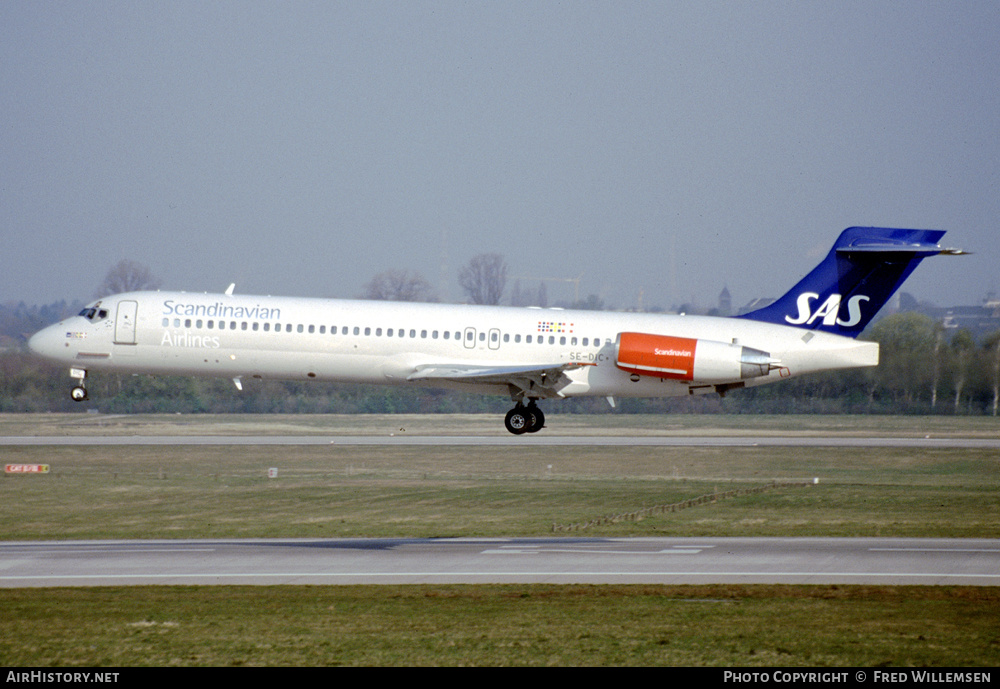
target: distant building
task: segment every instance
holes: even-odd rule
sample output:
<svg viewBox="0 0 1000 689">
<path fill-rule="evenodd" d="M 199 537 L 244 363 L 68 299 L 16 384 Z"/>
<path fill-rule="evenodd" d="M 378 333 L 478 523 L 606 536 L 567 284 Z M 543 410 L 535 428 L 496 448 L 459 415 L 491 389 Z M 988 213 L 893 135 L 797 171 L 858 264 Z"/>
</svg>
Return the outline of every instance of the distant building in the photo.
<svg viewBox="0 0 1000 689">
<path fill-rule="evenodd" d="M 732 313 L 732 302 L 730 293 L 725 285 L 718 299 L 718 311 L 720 316 L 729 317 Z"/>
<path fill-rule="evenodd" d="M 990 293 L 983 300 L 982 304 L 978 306 L 924 307 L 917 309 L 940 322 L 948 330 L 968 330 L 978 340 L 990 334 L 1000 330 L 1000 301 L 995 294 Z"/>
<path fill-rule="evenodd" d="M 887 307 L 880 312 L 879 317 L 884 317 L 893 313 L 906 312 L 916 312 L 927 316 L 939 323 L 948 331 L 968 330 L 977 341 L 1000 330 L 1000 299 L 993 293 L 988 294 L 979 306 L 952 306 L 940 307 L 928 302 L 920 302 L 910 293 L 900 292 L 894 308 Z"/>
</svg>

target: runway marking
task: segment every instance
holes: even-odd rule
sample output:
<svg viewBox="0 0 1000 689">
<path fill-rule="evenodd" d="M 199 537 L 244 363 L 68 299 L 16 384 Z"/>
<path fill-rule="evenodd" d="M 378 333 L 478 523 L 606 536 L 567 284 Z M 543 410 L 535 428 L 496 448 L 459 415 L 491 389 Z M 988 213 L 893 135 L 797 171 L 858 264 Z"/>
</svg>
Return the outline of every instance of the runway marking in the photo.
<svg viewBox="0 0 1000 689">
<path fill-rule="evenodd" d="M 869 548 L 868 552 L 924 552 L 931 553 L 935 552 L 948 553 L 1000 553 L 1000 549 L 976 549 L 954 548 Z"/>
<path fill-rule="evenodd" d="M 39 550 L 20 548 L 3 548 L 0 553 L 17 552 L 43 555 L 47 554 L 88 553 L 150 553 L 191 552 L 214 552 L 218 549 L 208 547 L 196 548 L 76 548 L 69 546 L 65 548 L 46 550 Z"/>
<path fill-rule="evenodd" d="M 575 553 L 621 555 L 699 554 L 702 549 L 715 547 L 713 546 L 681 545 L 666 549 L 645 551 L 641 550 L 607 550 L 598 545 L 593 547 L 548 547 L 540 545 L 523 544 L 519 545 L 502 546 L 498 549 L 483 550 L 480 554 L 527 554 L 550 553 Z"/>
<path fill-rule="evenodd" d="M 689 554 L 698 554 L 700 550 L 671 550 L 649 551 L 627 551 L 595 550 L 583 548 L 577 549 L 568 548 L 562 549 L 531 549 L 525 548 L 511 547 L 507 549 L 485 550 L 479 553 L 484 555 L 497 554 L 528 554 L 530 555 L 544 553 L 583 553 L 593 555 L 640 555 Z"/>
</svg>

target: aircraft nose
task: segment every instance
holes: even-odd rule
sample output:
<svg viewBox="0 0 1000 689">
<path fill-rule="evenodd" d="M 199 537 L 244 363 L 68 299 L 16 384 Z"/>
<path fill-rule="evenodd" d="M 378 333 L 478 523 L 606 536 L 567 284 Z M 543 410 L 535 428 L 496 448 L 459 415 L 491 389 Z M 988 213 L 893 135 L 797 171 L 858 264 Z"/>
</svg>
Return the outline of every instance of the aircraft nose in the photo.
<svg viewBox="0 0 1000 689">
<path fill-rule="evenodd" d="M 59 338 L 60 332 L 56 326 L 51 326 L 36 333 L 29 338 L 28 343 L 29 350 L 37 356 L 48 358 L 53 358 L 57 356 L 59 352 L 59 347 L 64 338 Z"/>
</svg>

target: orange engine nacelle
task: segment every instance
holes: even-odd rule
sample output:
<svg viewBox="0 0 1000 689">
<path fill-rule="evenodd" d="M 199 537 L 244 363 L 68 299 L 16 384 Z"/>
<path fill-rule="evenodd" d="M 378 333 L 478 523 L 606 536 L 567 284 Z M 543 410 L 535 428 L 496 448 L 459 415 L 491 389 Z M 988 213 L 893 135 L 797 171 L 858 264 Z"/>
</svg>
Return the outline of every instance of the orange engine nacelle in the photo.
<svg viewBox="0 0 1000 689">
<path fill-rule="evenodd" d="M 684 381 L 707 383 L 726 383 L 765 375 L 779 363 L 766 352 L 739 345 L 710 340 L 696 339 L 641 333 L 624 332 L 619 334 L 616 344 L 616 365 L 621 369 L 635 374 Z"/>
</svg>

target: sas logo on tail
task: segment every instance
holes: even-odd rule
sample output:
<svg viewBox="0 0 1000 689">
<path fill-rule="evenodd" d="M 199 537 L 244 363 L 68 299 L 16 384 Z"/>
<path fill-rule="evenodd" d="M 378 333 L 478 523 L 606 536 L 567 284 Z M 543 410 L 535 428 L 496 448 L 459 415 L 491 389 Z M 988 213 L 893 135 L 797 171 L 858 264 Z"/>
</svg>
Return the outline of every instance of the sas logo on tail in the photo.
<svg viewBox="0 0 1000 689">
<path fill-rule="evenodd" d="M 860 302 L 870 300 L 869 296 L 857 295 L 850 298 L 847 303 L 848 317 L 846 321 L 839 317 L 842 295 L 833 293 L 819 306 L 814 311 L 809 303 L 820 298 L 818 293 L 806 292 L 798 296 L 797 301 L 798 315 L 794 318 L 785 315 L 785 320 L 791 325 L 811 325 L 818 319 L 822 318 L 822 325 L 827 326 L 838 325 L 844 327 L 851 327 L 857 325 L 861 319 Z"/>
</svg>

